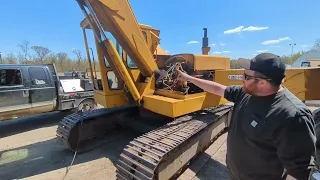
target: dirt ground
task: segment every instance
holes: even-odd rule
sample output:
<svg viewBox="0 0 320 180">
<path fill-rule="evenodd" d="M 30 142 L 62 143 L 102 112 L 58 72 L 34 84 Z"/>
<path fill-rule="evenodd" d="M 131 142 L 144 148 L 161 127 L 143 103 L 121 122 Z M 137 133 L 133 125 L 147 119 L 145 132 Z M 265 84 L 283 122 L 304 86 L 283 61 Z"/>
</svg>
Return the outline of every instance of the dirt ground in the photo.
<svg viewBox="0 0 320 180">
<path fill-rule="evenodd" d="M 57 140 L 55 136 L 57 125 L 62 116 L 67 114 L 55 112 L 46 114 L 39 116 L 34 116 L 0 123 L 0 157 L 0 179 L 6 180 L 19 179 L 46 180 L 57 180 L 88 179 L 92 180 L 109 179 L 116 179 L 115 166 L 117 160 L 122 150 L 133 138 L 137 136 L 136 132 L 126 131 L 121 131 L 110 135 L 104 139 L 105 144 L 91 151 L 81 154 L 77 154 L 73 164 L 66 175 L 66 171 L 72 161 L 74 154 L 67 149 L 61 144 Z M 192 163 L 185 173 L 181 175 L 180 179 L 206 179 L 203 177 L 209 177 L 209 179 L 224 179 L 221 177 L 227 177 L 227 171 L 224 163 L 225 151 L 225 144 L 226 134 L 224 134 L 204 153 Z M 199 165 L 205 168 L 199 168 Z"/>
<path fill-rule="evenodd" d="M 55 136 L 57 125 L 62 116 L 66 115 L 66 113 L 55 112 L 37 116 L 18 119 L 6 122 L 1 122 L 0 127 L 0 180 L 24 179 L 39 180 L 71 180 L 75 179 L 79 180 L 86 179 L 94 180 L 109 179 L 116 179 L 115 166 L 117 160 L 122 150 L 137 134 L 129 131 L 121 131 L 110 135 L 102 140 L 106 143 L 91 151 L 81 154 L 77 154 L 73 164 L 66 175 L 67 168 L 71 164 L 74 154 L 67 149 L 57 141 Z M 226 142 L 227 134 L 224 134 L 219 138 L 203 153 L 190 164 L 188 169 L 186 169 L 179 179 L 183 180 L 190 179 L 190 180 L 207 179 L 213 180 L 217 179 L 221 180 L 228 179 L 228 171 L 225 164 Z"/>
</svg>

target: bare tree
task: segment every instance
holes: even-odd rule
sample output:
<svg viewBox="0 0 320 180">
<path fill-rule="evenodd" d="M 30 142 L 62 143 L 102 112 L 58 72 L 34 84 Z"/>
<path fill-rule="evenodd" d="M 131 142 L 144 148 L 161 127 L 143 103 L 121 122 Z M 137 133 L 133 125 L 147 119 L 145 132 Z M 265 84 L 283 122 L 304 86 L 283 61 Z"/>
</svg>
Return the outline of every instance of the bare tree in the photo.
<svg viewBox="0 0 320 180">
<path fill-rule="evenodd" d="M 26 40 L 22 41 L 20 44 L 19 42 L 17 46 L 20 48 L 21 52 L 18 53 L 18 58 L 21 63 L 27 63 L 30 58 L 29 52 L 30 48 L 30 42 Z"/>
<path fill-rule="evenodd" d="M 57 59 L 57 55 L 55 53 L 51 53 L 45 58 L 45 62 L 48 63 L 55 63 L 56 64 Z"/>
<path fill-rule="evenodd" d="M 312 48 L 312 50 L 315 50 L 320 51 L 320 38 L 316 39 L 314 44 Z"/>
<path fill-rule="evenodd" d="M 6 63 L 11 64 L 17 64 L 17 58 L 13 55 L 15 54 L 11 53 L 10 54 L 9 53 L 5 59 Z"/>
<path fill-rule="evenodd" d="M 61 70 L 62 72 L 63 70 L 63 66 L 65 61 L 67 61 L 68 57 L 67 53 L 63 52 L 59 52 L 61 53 L 57 53 L 57 56 L 56 54 L 58 62 L 60 62 Z"/>
<path fill-rule="evenodd" d="M 44 62 L 43 61 L 46 57 L 47 56 L 48 56 L 51 51 L 47 48 L 42 46 L 33 46 L 31 47 L 34 52 L 36 53 L 37 57 L 37 58 L 40 62 Z"/>
<path fill-rule="evenodd" d="M 73 52 L 77 57 L 78 68 L 79 70 L 80 66 L 82 58 L 82 54 L 80 50 L 75 48 L 73 48 L 72 52 L 73 50 Z"/>
</svg>

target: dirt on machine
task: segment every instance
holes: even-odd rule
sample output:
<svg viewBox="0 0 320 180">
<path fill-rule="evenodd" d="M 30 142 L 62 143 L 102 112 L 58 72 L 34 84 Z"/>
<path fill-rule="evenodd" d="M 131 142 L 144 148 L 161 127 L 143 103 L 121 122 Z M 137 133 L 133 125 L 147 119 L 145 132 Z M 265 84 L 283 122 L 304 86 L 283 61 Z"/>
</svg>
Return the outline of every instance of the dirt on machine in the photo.
<svg viewBox="0 0 320 180">
<path fill-rule="evenodd" d="M 188 82 L 177 81 L 177 70 L 181 70 L 193 76 L 227 85 L 236 84 L 241 84 L 241 76 L 244 70 L 230 70 L 230 57 L 207 55 L 210 50 L 208 46 L 207 30 L 205 27 L 202 50 L 203 54 L 194 54 L 190 53 L 171 55 L 167 53 L 159 46 L 160 38 L 160 30 L 155 29 L 148 25 L 139 24 L 130 5 L 128 0 L 116 0 L 112 1 L 100 0 L 76 0 L 85 17 L 80 24 L 82 29 L 90 68 L 90 77 L 93 81 L 95 102 L 104 107 L 104 108 L 68 115 L 61 120 L 57 130 L 57 137 L 72 151 L 84 151 L 94 144 L 94 139 L 105 136 L 119 128 L 131 128 L 142 133 L 141 135 L 132 140 L 123 150 L 119 157 L 117 165 L 117 179 L 171 179 L 177 177 L 190 161 L 203 151 L 220 135 L 227 129 L 232 113 L 233 105 L 222 97 L 208 93 Z M 287 87 L 295 93 L 301 100 L 314 99 L 320 99 L 319 94 L 311 88 L 319 84 L 314 77 L 320 74 L 318 67 L 308 69 L 296 69 L 288 70 L 288 75 L 286 81 Z M 87 36 L 87 30 L 94 33 L 95 48 L 97 53 L 97 62 L 100 68 L 101 79 L 97 78 L 94 63 L 94 57 L 90 54 Z M 299 84 L 293 82 L 308 79 Z"/>
</svg>

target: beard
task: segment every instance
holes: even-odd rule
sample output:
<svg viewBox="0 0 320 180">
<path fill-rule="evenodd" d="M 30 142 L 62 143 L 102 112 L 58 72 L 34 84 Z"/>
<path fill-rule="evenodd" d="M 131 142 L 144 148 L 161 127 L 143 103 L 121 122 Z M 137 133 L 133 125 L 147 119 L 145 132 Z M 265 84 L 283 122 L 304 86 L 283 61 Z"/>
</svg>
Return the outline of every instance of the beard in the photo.
<svg viewBox="0 0 320 180">
<path fill-rule="evenodd" d="M 248 94 L 253 96 L 254 94 L 254 93 L 251 89 L 244 87 L 244 92 Z"/>
<path fill-rule="evenodd" d="M 249 86 L 246 86 L 244 83 L 243 88 L 244 92 L 250 95 L 254 96 L 258 95 L 256 94 L 258 89 L 258 88 L 256 84 L 256 83 L 257 82 L 253 83 Z"/>
</svg>

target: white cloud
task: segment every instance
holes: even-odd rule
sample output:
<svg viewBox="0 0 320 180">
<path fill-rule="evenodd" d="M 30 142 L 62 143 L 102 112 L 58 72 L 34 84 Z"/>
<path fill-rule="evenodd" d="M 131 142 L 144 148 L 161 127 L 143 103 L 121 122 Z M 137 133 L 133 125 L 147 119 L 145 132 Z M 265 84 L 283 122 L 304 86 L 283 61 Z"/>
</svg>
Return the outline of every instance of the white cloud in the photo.
<svg viewBox="0 0 320 180">
<path fill-rule="evenodd" d="M 232 34 L 241 32 L 243 30 L 244 26 L 238 26 L 240 27 L 236 27 L 236 28 L 224 31 L 224 34 Z"/>
<path fill-rule="evenodd" d="M 255 52 L 259 53 L 268 52 L 268 50 L 258 50 Z"/>
<path fill-rule="evenodd" d="M 302 48 L 304 48 L 308 46 L 309 45 L 301 45 Z"/>
<path fill-rule="evenodd" d="M 198 41 L 190 41 L 186 44 L 193 44 L 200 43 Z"/>
<path fill-rule="evenodd" d="M 268 29 L 268 27 L 260 27 L 250 26 L 248 27 L 243 29 L 242 31 L 259 31 Z"/>
<path fill-rule="evenodd" d="M 224 31 L 224 34 L 230 34 L 239 33 L 243 31 L 259 31 L 268 29 L 270 27 L 260 27 L 250 26 L 245 28 L 244 26 L 241 26 L 237 27 L 233 29 L 231 29 Z"/>
<path fill-rule="evenodd" d="M 216 43 L 218 44 L 213 43 L 209 45 L 211 47 L 216 46 L 220 46 L 218 45 L 223 46 L 226 44 L 220 43 Z"/>
<path fill-rule="evenodd" d="M 277 48 L 281 46 L 269 46 L 272 47 Z"/>
<path fill-rule="evenodd" d="M 169 53 L 168 49 L 167 51 L 166 49 L 165 52 Z"/>
<path fill-rule="evenodd" d="M 221 54 L 221 52 L 217 51 L 216 51 L 211 54 Z"/>
<path fill-rule="evenodd" d="M 282 42 L 282 41 L 291 40 L 289 37 L 285 37 L 281 38 L 272 40 L 268 40 L 261 43 L 262 44 L 264 45 L 275 44 Z"/>
<path fill-rule="evenodd" d="M 255 54 L 251 54 L 254 56 L 258 55 L 254 53 Z"/>
<path fill-rule="evenodd" d="M 211 54 L 218 54 L 227 53 L 231 53 L 231 51 L 216 51 Z"/>
</svg>

